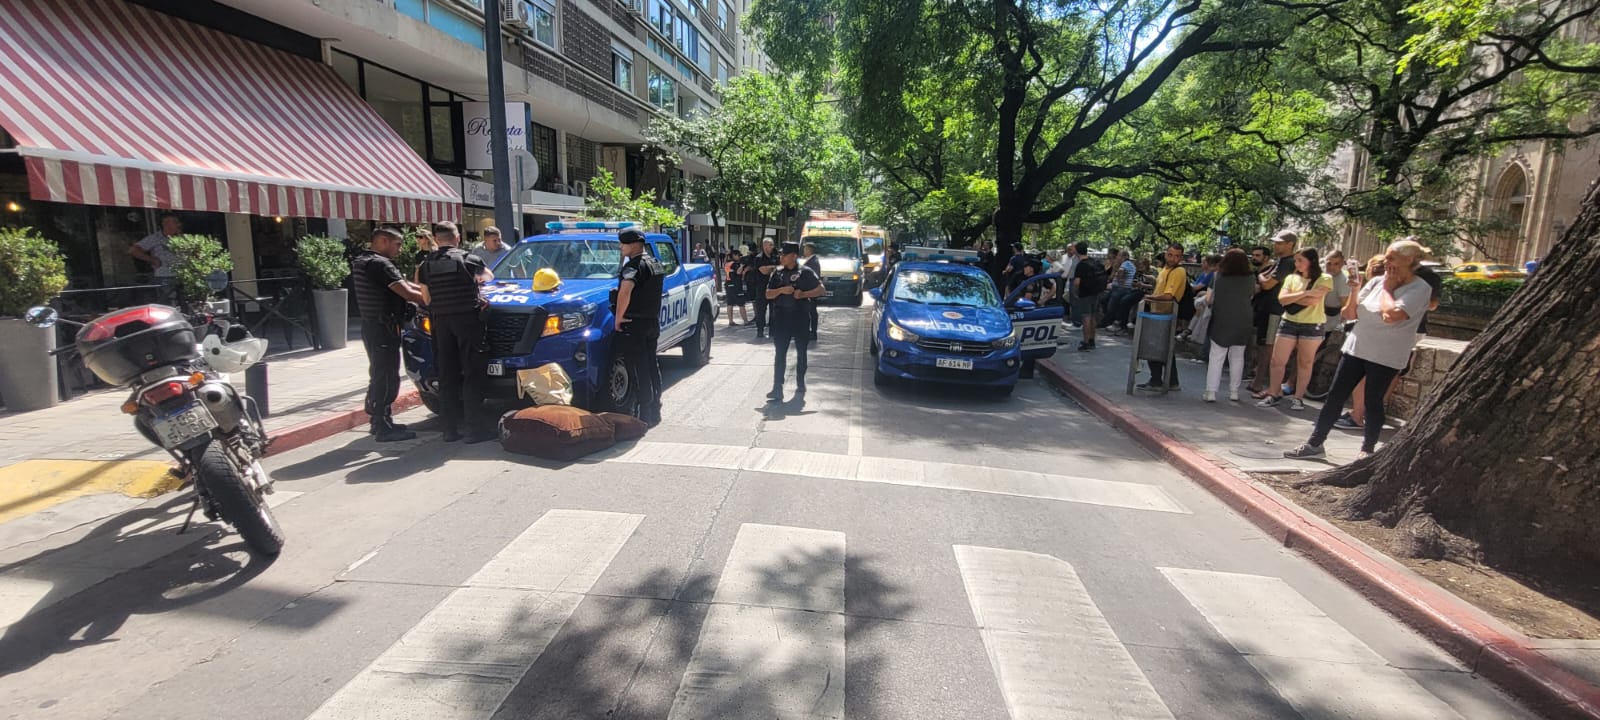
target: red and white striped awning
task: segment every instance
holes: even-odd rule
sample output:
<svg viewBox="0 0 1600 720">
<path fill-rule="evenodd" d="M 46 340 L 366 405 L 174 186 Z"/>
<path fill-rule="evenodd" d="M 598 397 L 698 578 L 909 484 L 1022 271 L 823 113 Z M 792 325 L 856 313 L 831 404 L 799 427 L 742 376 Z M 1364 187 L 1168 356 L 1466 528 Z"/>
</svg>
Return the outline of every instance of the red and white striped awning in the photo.
<svg viewBox="0 0 1600 720">
<path fill-rule="evenodd" d="M 31 195 L 41 201 L 301 217 L 329 217 L 400 222 L 426 222 L 458 218 L 460 199 L 383 119 L 325 65 L 118 0 L 5 0 L 0 26 L 0 123 L 17 141 L 26 162 Z"/>
</svg>

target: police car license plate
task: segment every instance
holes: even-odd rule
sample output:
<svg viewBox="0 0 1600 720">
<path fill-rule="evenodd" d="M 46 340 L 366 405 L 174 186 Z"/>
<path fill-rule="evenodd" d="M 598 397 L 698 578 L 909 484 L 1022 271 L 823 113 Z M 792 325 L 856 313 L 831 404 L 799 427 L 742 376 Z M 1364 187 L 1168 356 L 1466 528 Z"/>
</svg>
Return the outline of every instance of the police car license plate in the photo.
<svg viewBox="0 0 1600 720">
<path fill-rule="evenodd" d="M 972 370 L 974 366 L 974 362 L 970 359 L 948 358 L 936 358 L 936 367 L 943 368 L 965 370 Z"/>
<path fill-rule="evenodd" d="M 487 366 L 487 375 L 492 376 L 503 376 L 505 371 L 504 365 L 501 363 L 489 363 Z"/>
<path fill-rule="evenodd" d="M 151 424 L 154 433 L 165 448 L 176 448 L 191 440 L 208 433 L 217 426 L 216 421 L 206 408 L 196 403 L 179 410 L 164 418 L 155 419 Z"/>
</svg>

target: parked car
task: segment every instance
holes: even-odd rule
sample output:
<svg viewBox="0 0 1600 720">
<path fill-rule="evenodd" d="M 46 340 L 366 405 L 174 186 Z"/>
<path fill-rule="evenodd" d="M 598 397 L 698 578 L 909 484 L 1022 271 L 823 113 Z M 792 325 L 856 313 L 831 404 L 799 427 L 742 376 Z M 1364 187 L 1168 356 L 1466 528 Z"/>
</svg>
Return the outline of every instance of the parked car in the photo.
<svg viewBox="0 0 1600 720">
<path fill-rule="evenodd" d="M 1454 277 L 1465 280 L 1515 280 L 1527 278 L 1527 273 L 1523 268 L 1511 265 L 1473 262 L 1456 266 L 1454 270 Z"/>
<path fill-rule="evenodd" d="M 876 358 L 874 380 L 880 385 L 902 380 L 985 386 L 1009 393 L 1015 388 L 1024 359 L 1048 358 L 1056 349 L 1055 335 L 1064 311 L 1060 305 L 1039 306 L 1021 296 L 1033 282 L 1052 282 L 1056 276 L 1040 275 L 1017 289 L 1010 301 L 1005 303 L 993 281 L 982 269 L 958 262 L 909 261 L 897 264 L 883 287 L 868 290 L 875 301 L 870 350 Z"/>
<path fill-rule="evenodd" d="M 515 399 L 517 395 L 516 371 L 557 363 L 572 380 L 576 404 L 594 410 L 631 410 L 635 397 L 635 381 L 624 362 L 612 352 L 613 320 L 611 297 L 617 286 L 622 256 L 616 232 L 633 223 L 589 222 L 549 223 L 550 233 L 524 239 L 492 269 L 496 277 L 482 292 L 489 302 L 486 321 L 488 399 Z M 658 350 L 682 346 L 686 357 L 697 366 L 708 363 L 718 305 L 711 264 L 681 263 L 675 242 L 668 235 L 648 233 L 646 247 L 660 262 L 665 273 Z M 407 329 L 402 338 L 406 371 L 427 407 L 437 412 L 438 383 L 428 323 L 424 316 Z M 561 283 L 553 290 L 534 289 L 535 274 L 544 269 L 555 270 Z"/>
</svg>

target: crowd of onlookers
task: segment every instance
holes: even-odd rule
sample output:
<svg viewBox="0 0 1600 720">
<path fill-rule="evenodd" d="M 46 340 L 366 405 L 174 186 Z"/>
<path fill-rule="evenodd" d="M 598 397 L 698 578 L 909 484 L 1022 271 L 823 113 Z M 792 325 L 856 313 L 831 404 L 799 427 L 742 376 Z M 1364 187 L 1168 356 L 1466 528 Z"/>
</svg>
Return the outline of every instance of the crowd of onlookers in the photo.
<svg viewBox="0 0 1600 720">
<path fill-rule="evenodd" d="M 1364 268 L 1351 266 L 1340 250 L 1321 255 L 1316 248 L 1300 247 L 1297 234 L 1283 230 L 1265 244 L 1250 248 L 1233 247 L 1218 255 L 1194 257 L 1176 243 L 1152 261 L 1135 260 L 1128 251 L 1112 248 L 1100 260 L 1082 242 L 1056 257 L 1050 271 L 1061 275 L 1059 292 L 1065 297 L 1069 324 L 1083 328 L 1079 351 L 1094 351 L 1096 326 L 1114 334 L 1130 334 L 1141 311 L 1151 320 L 1173 323 L 1175 339 L 1203 347 L 1197 359 L 1208 363 L 1202 401 L 1217 402 L 1225 370 L 1228 377 L 1227 400 L 1242 403 L 1241 386 L 1258 407 L 1304 411 L 1307 399 L 1325 401 L 1310 439 L 1284 455 L 1295 458 L 1322 458 L 1322 445 L 1332 428 L 1363 430 L 1362 455 L 1374 450 L 1384 422 L 1385 399 L 1408 369 L 1412 349 L 1426 331 L 1426 312 L 1436 308 L 1441 279 L 1422 264 L 1427 249 L 1411 238 L 1392 243 L 1384 254 L 1369 259 Z M 1146 391 L 1171 392 L 1181 389 L 1176 364 L 1146 359 L 1150 375 L 1137 388 Z"/>
</svg>

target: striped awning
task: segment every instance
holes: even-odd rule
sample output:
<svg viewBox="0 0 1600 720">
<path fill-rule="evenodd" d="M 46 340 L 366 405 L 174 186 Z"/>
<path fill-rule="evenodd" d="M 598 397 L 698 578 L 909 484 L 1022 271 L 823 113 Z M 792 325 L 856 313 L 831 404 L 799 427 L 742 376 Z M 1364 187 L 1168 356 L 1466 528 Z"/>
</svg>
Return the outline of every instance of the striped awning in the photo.
<svg viewBox="0 0 1600 720">
<path fill-rule="evenodd" d="M 324 65 L 119 0 L 5 0 L 0 27 L 0 123 L 15 139 L 26 162 L 31 196 L 41 201 L 301 217 L 329 217 L 397 222 L 425 222 L 458 218 L 460 199 L 380 116 Z"/>
</svg>

